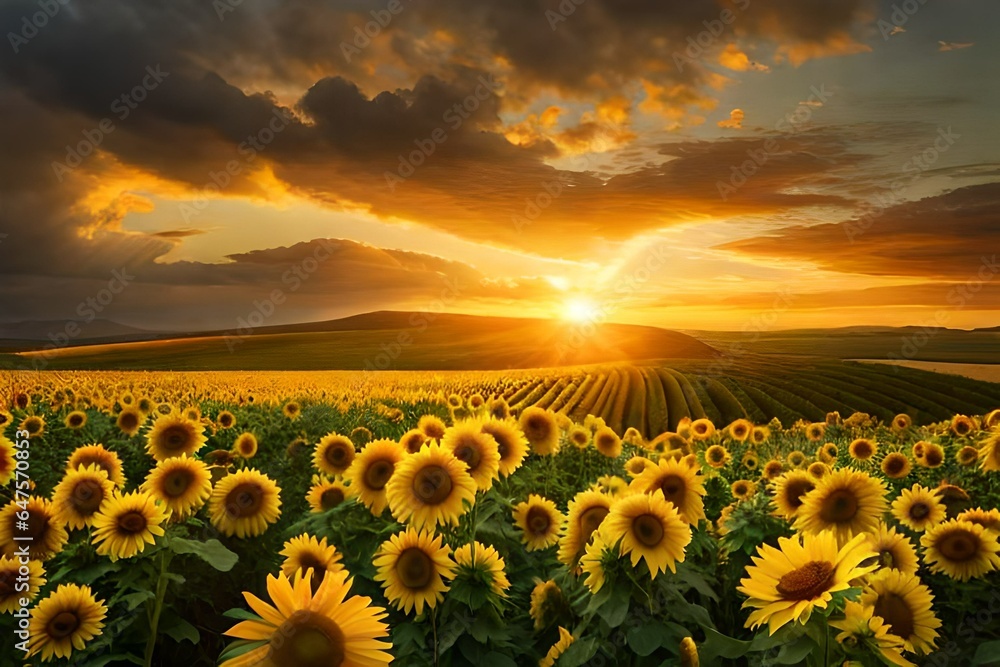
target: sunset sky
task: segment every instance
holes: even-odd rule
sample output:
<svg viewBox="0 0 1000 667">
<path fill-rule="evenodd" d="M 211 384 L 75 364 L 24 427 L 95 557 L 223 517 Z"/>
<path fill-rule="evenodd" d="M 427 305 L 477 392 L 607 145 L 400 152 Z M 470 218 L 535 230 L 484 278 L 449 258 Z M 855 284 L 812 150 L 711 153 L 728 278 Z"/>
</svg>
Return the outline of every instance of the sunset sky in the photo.
<svg viewBox="0 0 1000 667">
<path fill-rule="evenodd" d="M 20 321 L 80 319 L 79 304 L 105 287 L 116 269 L 134 277 L 100 316 L 147 330 L 230 329 L 277 289 L 286 297 L 267 324 L 329 319 L 367 311 L 440 309 L 475 314 L 594 317 L 682 329 L 739 329 L 774 310 L 774 328 L 942 324 L 965 328 L 1000 325 L 1000 123 L 1000 3 L 990 0 L 719 0 L 339 0 L 178 0 L 167 2 L 71 0 L 35 29 L 38 0 L 13 0 L 0 5 L 0 138 L 0 326 Z"/>
</svg>

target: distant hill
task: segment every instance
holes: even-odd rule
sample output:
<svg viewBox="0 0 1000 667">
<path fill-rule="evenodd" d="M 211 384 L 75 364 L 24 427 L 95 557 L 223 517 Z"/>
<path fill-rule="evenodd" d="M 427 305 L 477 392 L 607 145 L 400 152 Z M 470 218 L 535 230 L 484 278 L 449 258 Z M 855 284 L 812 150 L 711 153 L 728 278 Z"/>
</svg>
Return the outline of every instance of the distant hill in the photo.
<svg viewBox="0 0 1000 667">
<path fill-rule="evenodd" d="M 253 370 L 453 370 L 476 370 L 565 366 L 643 359 L 707 359 L 716 357 L 714 348 L 688 335 L 655 327 L 623 324 L 601 324 L 584 327 L 558 320 L 386 311 L 381 311 L 330 321 L 263 327 L 249 331 L 244 336 L 215 332 L 156 340 L 113 342 L 62 348 L 47 352 L 22 352 L 25 364 L 52 369 Z"/>
<path fill-rule="evenodd" d="M 146 340 L 165 335 L 164 334 L 123 324 L 109 319 L 96 319 L 88 323 L 83 323 L 77 320 L 47 320 L 8 322 L 0 323 L 0 350 L 9 352 L 36 349 L 67 336 L 67 327 L 77 333 L 69 340 L 68 345 L 101 342 L 121 342 L 129 340 Z"/>
</svg>

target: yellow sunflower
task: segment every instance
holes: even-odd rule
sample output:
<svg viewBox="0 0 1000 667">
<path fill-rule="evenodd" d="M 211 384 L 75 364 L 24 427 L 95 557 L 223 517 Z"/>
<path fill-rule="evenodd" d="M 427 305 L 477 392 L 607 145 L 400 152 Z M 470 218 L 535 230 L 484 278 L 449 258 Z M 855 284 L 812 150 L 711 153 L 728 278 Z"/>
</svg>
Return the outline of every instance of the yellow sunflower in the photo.
<svg viewBox="0 0 1000 667">
<path fill-rule="evenodd" d="M 958 464 L 964 466 L 971 466 L 977 462 L 979 455 L 979 451 L 977 448 L 970 445 L 965 445 L 955 452 L 955 459 Z"/>
<path fill-rule="evenodd" d="M 219 429 L 226 430 L 235 426 L 236 422 L 235 416 L 229 410 L 223 410 L 218 414 L 215 422 Z"/>
<path fill-rule="evenodd" d="M 909 475 L 912 469 L 912 465 L 909 458 L 901 452 L 891 452 L 884 457 L 881 463 L 881 470 L 888 478 L 895 479 L 902 479 Z"/>
<path fill-rule="evenodd" d="M 728 450 L 723 445 L 713 445 L 705 450 L 705 460 L 708 465 L 714 468 L 721 468 L 728 464 L 732 457 Z"/>
<path fill-rule="evenodd" d="M 183 519 L 198 511 L 206 503 L 212 492 L 211 472 L 205 463 L 185 455 L 166 459 L 157 463 L 147 476 L 140 488 L 149 493 L 156 499 L 162 502 L 166 509 L 178 519 Z"/>
<path fill-rule="evenodd" d="M 998 533 L 970 521 L 952 519 L 933 526 L 927 530 L 921 538 L 921 544 L 924 548 L 924 562 L 929 566 L 931 571 L 943 573 L 954 579 L 963 581 L 984 576 L 990 572 L 1000 568 L 1000 543 L 998 543 Z"/>
<path fill-rule="evenodd" d="M 978 458 L 981 460 L 980 469 L 984 471 L 991 472 L 1000 471 L 1000 430 L 985 440 L 979 443 L 978 454 Z"/>
<path fill-rule="evenodd" d="M 256 437 L 251 432 L 243 432 L 236 440 L 233 447 L 236 454 L 243 459 L 250 459 L 254 457 L 258 450 L 258 442 Z"/>
<path fill-rule="evenodd" d="M 489 419 L 481 423 L 481 430 L 493 437 L 497 444 L 497 449 L 500 456 L 499 465 L 499 474 L 504 477 L 509 476 L 521 466 L 528 453 L 528 442 L 515 423 L 510 420 Z"/>
<path fill-rule="evenodd" d="M 87 415 L 85 412 L 78 410 L 74 410 L 67 414 L 64 420 L 64 425 L 68 428 L 74 430 L 82 429 L 86 425 L 88 420 Z"/>
<path fill-rule="evenodd" d="M 454 578 L 456 565 L 450 557 L 451 548 L 442 544 L 443 536 L 436 536 L 430 531 L 418 531 L 412 527 L 393 536 L 381 545 L 373 560 L 374 565 L 378 571 L 374 578 L 382 583 L 387 598 L 399 609 L 408 614 L 415 609 L 417 614 L 422 614 L 425 606 L 432 610 L 443 598 L 443 593 L 449 589 L 444 580 Z"/>
<path fill-rule="evenodd" d="M 155 460 L 159 461 L 184 454 L 192 455 L 206 444 L 203 424 L 185 419 L 177 413 L 159 417 L 153 424 L 146 436 L 147 440 L 146 450 Z"/>
<path fill-rule="evenodd" d="M 852 458 L 857 461 L 867 461 L 874 457 L 878 449 L 877 443 L 867 438 L 857 438 L 850 443 L 849 448 L 849 453 Z"/>
<path fill-rule="evenodd" d="M 728 433 L 731 438 L 739 442 L 745 442 L 751 434 L 753 430 L 753 424 L 749 421 L 745 419 L 737 419 L 728 426 Z"/>
<path fill-rule="evenodd" d="M 147 417 L 135 408 L 126 408 L 120 411 L 116 420 L 116 427 L 126 436 L 131 437 L 137 434 L 145 422 Z"/>
<path fill-rule="evenodd" d="M 976 428 L 975 421 L 969 417 L 964 415 L 955 415 L 951 421 L 950 425 L 950 429 L 954 435 L 961 437 L 970 435 Z"/>
<path fill-rule="evenodd" d="M 892 429 L 897 432 L 907 431 L 912 425 L 912 420 L 910 416 L 906 414 L 897 414 L 892 421 Z"/>
<path fill-rule="evenodd" d="M 396 442 L 388 439 L 379 439 L 367 444 L 354 460 L 343 477 L 348 483 L 349 494 L 358 498 L 375 516 L 380 516 L 387 505 L 386 487 L 396 467 L 406 454 L 405 450 Z"/>
<path fill-rule="evenodd" d="M 856 535 L 875 530 L 886 508 L 884 483 L 866 474 L 846 467 L 832 473 L 817 481 L 815 488 L 804 496 L 802 504 L 797 512 L 794 527 L 798 530 L 814 534 L 833 529 L 842 545 Z"/>
<path fill-rule="evenodd" d="M 806 468 L 807 473 L 816 479 L 820 479 L 833 470 L 827 464 L 820 461 L 815 461 Z"/>
<path fill-rule="evenodd" d="M 15 476 L 16 466 L 15 447 L 14 443 L 4 436 L 0 427 L 0 487 L 6 486 Z"/>
<path fill-rule="evenodd" d="M 824 438 L 826 430 L 826 425 L 823 421 L 819 423 L 811 423 L 806 428 L 806 437 L 811 442 L 818 442 Z"/>
<path fill-rule="evenodd" d="M 899 496 L 894 500 L 891 507 L 893 516 L 901 523 L 912 530 L 921 532 L 945 519 L 946 509 L 942 502 L 940 493 L 935 489 L 929 489 L 915 484 L 909 489 L 902 489 Z"/>
<path fill-rule="evenodd" d="M 275 482 L 266 475 L 252 468 L 247 468 L 235 472 L 224 477 L 216 483 L 209 500 L 209 514 L 212 524 L 225 535 L 230 536 L 235 535 L 240 538 L 253 537 L 265 532 L 269 524 L 276 522 L 281 513 L 280 491 Z"/>
<path fill-rule="evenodd" d="M 634 478 L 641 474 L 649 466 L 655 466 L 654 462 L 647 458 L 639 455 L 635 455 L 627 461 L 624 466 L 626 472 L 630 477 Z"/>
<path fill-rule="evenodd" d="M 68 471 L 53 491 L 52 504 L 58 520 L 72 529 L 79 529 L 92 525 L 94 516 L 104 499 L 110 497 L 115 485 L 109 480 L 106 472 L 95 464 Z"/>
<path fill-rule="evenodd" d="M 771 432 L 769 428 L 765 426 L 755 426 L 751 435 L 750 441 L 756 445 L 762 444 L 770 438 Z"/>
<path fill-rule="evenodd" d="M 439 440 L 443 437 L 447 427 L 444 422 L 439 417 L 432 415 L 424 415 L 418 420 L 417 428 L 424 434 L 426 438 L 434 440 Z"/>
<path fill-rule="evenodd" d="M 944 463 L 945 457 L 944 450 L 941 445 L 934 443 L 927 443 L 923 456 L 918 462 L 921 465 L 928 468 L 938 468 Z"/>
<path fill-rule="evenodd" d="M 750 471 L 754 471 L 758 469 L 759 465 L 759 457 L 754 451 L 746 451 L 741 460 L 741 465 L 746 469 Z"/>
<path fill-rule="evenodd" d="M 164 507 L 159 504 L 153 496 L 143 491 L 135 491 L 124 495 L 115 490 L 113 495 L 105 499 L 93 519 L 93 542 L 97 547 L 97 553 L 108 556 L 113 561 L 123 558 L 129 558 L 145 550 L 146 544 L 155 544 L 155 536 L 163 536 L 165 532 L 161 525 L 166 522 L 168 515 Z"/>
<path fill-rule="evenodd" d="M 533 626 L 536 632 L 548 627 L 558 619 L 567 608 L 567 602 L 560 587 L 555 581 L 551 579 L 543 582 L 538 580 L 530 595 L 529 614 L 533 621 Z"/>
<path fill-rule="evenodd" d="M 535 494 L 530 494 L 527 500 L 516 505 L 513 510 L 513 516 L 516 524 L 522 531 L 522 540 L 528 551 L 533 551 L 547 548 L 559 542 L 559 534 L 565 518 L 553 502 Z"/>
<path fill-rule="evenodd" d="M 957 515 L 957 519 L 972 522 L 994 531 L 1000 533 L 1000 509 L 995 509 L 985 510 L 981 508 L 965 510 Z"/>
<path fill-rule="evenodd" d="M 485 491 L 490 489 L 499 470 L 500 455 L 497 442 L 491 435 L 482 431 L 479 423 L 475 421 L 464 421 L 456 424 L 447 430 L 441 441 L 441 445 L 467 466 L 467 470 L 475 482 L 478 490 Z"/>
<path fill-rule="evenodd" d="M 845 602 L 844 619 L 830 619 L 830 626 L 842 631 L 835 636 L 837 641 L 847 649 L 848 655 L 857 652 L 863 647 L 881 658 L 881 662 L 902 667 L 916 667 L 916 665 L 903 657 L 904 640 L 897 635 L 890 633 L 890 627 L 880 616 L 874 615 L 874 607 L 864 605 L 849 600 Z"/>
<path fill-rule="evenodd" d="M 692 538 L 690 526 L 679 515 L 675 506 L 666 500 L 661 490 L 657 489 L 654 493 L 634 494 L 615 502 L 600 527 L 601 535 L 610 543 L 616 543 L 621 540 L 621 554 L 630 554 L 633 567 L 637 565 L 640 559 L 644 560 L 652 578 L 669 568 L 672 573 L 676 573 L 676 563 L 684 561 L 686 548 Z"/>
<path fill-rule="evenodd" d="M 281 566 L 281 572 L 291 579 L 297 574 L 304 577 L 309 570 L 312 574 L 312 582 L 314 591 L 323 580 L 327 572 L 337 573 L 345 569 L 340 562 L 342 557 L 333 545 L 328 545 L 325 537 L 319 540 L 314 536 L 303 533 L 285 542 L 284 547 L 279 553 L 284 559 Z"/>
<path fill-rule="evenodd" d="M 519 425 L 529 444 L 531 451 L 540 456 L 554 455 L 559 450 L 559 428 L 553 412 L 541 408 L 532 406 L 525 409 L 521 412 L 519 419 Z"/>
<path fill-rule="evenodd" d="M 586 449 L 590 442 L 591 438 L 591 431 L 581 425 L 574 424 L 567 433 L 567 439 L 578 449 Z"/>
<path fill-rule="evenodd" d="M 739 500 L 746 500 L 752 497 L 757 492 L 757 486 L 754 482 L 747 480 L 737 480 L 730 485 L 730 489 L 733 497 Z"/>
<path fill-rule="evenodd" d="M 385 608 L 372 606 L 370 597 L 347 595 L 353 582 L 345 571 L 328 572 L 314 592 L 310 580 L 296 575 L 291 581 L 282 573 L 267 576 L 267 589 L 273 606 L 247 592 L 243 594 L 250 608 L 259 615 L 258 619 L 242 621 L 224 633 L 228 636 L 255 642 L 268 642 L 248 652 L 222 663 L 219 667 L 324 667 L 330 665 L 356 665 L 360 667 L 376 667 L 389 664 L 392 660 L 388 625 L 382 621 L 386 615 Z"/>
<path fill-rule="evenodd" d="M 348 437 L 340 434 L 330 433 L 322 438 L 316 446 L 313 457 L 313 465 L 321 472 L 330 476 L 342 475 L 351 465 L 356 455 L 355 443 Z"/>
<path fill-rule="evenodd" d="M 487 546 L 476 541 L 474 551 L 471 544 L 466 544 L 457 548 L 454 553 L 454 558 L 456 565 L 456 577 L 464 576 L 473 581 L 485 583 L 492 594 L 502 597 L 508 597 L 506 592 L 510 587 L 510 583 L 505 573 L 505 564 L 504 560 L 493 546 Z"/>
<path fill-rule="evenodd" d="M 839 456 L 839 450 L 836 444 L 828 442 L 817 448 L 816 456 L 819 460 L 829 465 L 833 465 Z"/>
<path fill-rule="evenodd" d="M 411 429 L 401 436 L 399 443 L 402 448 L 408 453 L 416 453 L 428 439 L 426 435 L 419 429 Z"/>
<path fill-rule="evenodd" d="M 24 500 L 8 502 L 0 512 L 0 548 L 3 554 L 12 557 L 27 543 L 29 551 L 29 558 L 44 561 L 61 552 L 69 537 L 57 515 L 51 502 L 46 498 L 31 496 L 23 508 Z M 29 518 L 25 521 L 19 517 L 26 510 Z"/>
<path fill-rule="evenodd" d="M 67 470 L 73 470 L 93 464 L 97 465 L 107 473 L 110 480 L 118 487 L 124 486 L 125 482 L 122 464 L 116 452 L 106 450 L 102 444 L 92 444 L 79 447 L 72 453 L 67 463 Z"/>
<path fill-rule="evenodd" d="M 372 441 L 374 437 L 372 431 L 366 427 L 362 426 L 359 426 L 352 429 L 349 437 L 353 444 L 359 447 Z"/>
<path fill-rule="evenodd" d="M 350 497 L 351 489 L 338 480 L 331 481 L 324 478 L 315 480 L 306 497 L 312 513 L 321 513 L 337 507 Z"/>
<path fill-rule="evenodd" d="M 107 607 L 92 594 L 90 587 L 73 584 L 60 584 L 55 591 L 32 608 L 29 629 L 28 657 L 40 654 L 43 662 L 54 658 L 69 658 L 75 650 L 84 650 L 87 642 L 102 634 L 103 622 L 107 614 Z"/>
<path fill-rule="evenodd" d="M 398 464 L 386 487 L 389 507 L 395 520 L 420 528 L 446 524 L 457 525 L 459 518 L 475 503 L 476 483 L 467 470 L 467 466 L 442 445 L 435 442 L 414 454 L 410 454 Z"/>
<path fill-rule="evenodd" d="M 579 560 L 579 568 L 584 577 L 584 584 L 594 595 L 601 590 L 606 582 L 606 563 L 615 562 L 621 557 L 620 550 L 615 548 L 613 544 L 609 545 L 599 531 L 595 531 L 583 554 Z"/>
<path fill-rule="evenodd" d="M 691 437 L 696 440 L 704 440 L 712 437 L 715 433 L 716 429 L 713 423 L 708 418 L 700 418 L 691 422 L 689 429 L 690 429 Z"/>
<path fill-rule="evenodd" d="M 291 421 L 294 421 L 301 416 L 301 407 L 299 403 L 295 401 L 290 401 L 285 403 L 282 409 L 282 414 Z"/>
<path fill-rule="evenodd" d="M 807 458 L 803 452 L 796 450 L 794 450 L 788 454 L 786 458 L 788 464 L 794 468 L 801 468 L 805 465 Z"/>
<path fill-rule="evenodd" d="M 595 432 L 593 440 L 595 448 L 605 457 L 614 459 L 620 456 L 622 451 L 622 442 L 618 435 L 609 427 L 602 427 Z"/>
<path fill-rule="evenodd" d="M 765 480 L 772 481 L 776 479 L 786 471 L 784 465 L 780 460 L 772 459 L 765 463 L 762 474 Z"/>
<path fill-rule="evenodd" d="M 574 636 L 567 630 L 561 626 L 558 627 L 560 638 L 548 651 L 546 655 L 539 661 L 539 667 L 553 667 L 558 659 L 568 648 L 575 640 Z"/>
<path fill-rule="evenodd" d="M 20 598 L 25 598 L 30 602 L 36 598 L 41 588 L 46 582 L 41 561 L 29 559 L 22 563 L 21 559 L 17 557 L 0 556 L 0 614 L 12 613 L 21 608 Z M 22 568 L 27 569 L 26 573 L 22 572 Z"/>
<path fill-rule="evenodd" d="M 862 605 L 874 607 L 874 616 L 881 617 L 889 628 L 889 632 L 902 638 L 906 649 L 911 652 L 927 653 L 934 649 L 935 640 L 938 636 L 936 629 L 941 626 L 932 609 L 933 596 L 927 586 L 923 584 L 917 576 L 894 569 L 883 569 L 867 577 L 860 601 Z"/>
<path fill-rule="evenodd" d="M 592 535 L 599 527 L 609 513 L 613 501 L 611 497 L 597 491 L 580 491 L 569 503 L 565 530 L 559 541 L 558 559 L 563 563 L 569 566 L 574 566 L 579 558 L 583 553 Z"/>
<path fill-rule="evenodd" d="M 916 574 L 919 567 L 919 563 L 914 545 L 907 536 L 896 532 L 895 527 L 890 527 L 882 523 L 877 530 L 867 534 L 869 545 L 877 553 L 879 569 L 889 568 L 896 569 L 909 574 Z"/>
<path fill-rule="evenodd" d="M 747 578 L 742 579 L 738 591 L 749 597 L 742 606 L 754 608 L 745 625 L 754 629 L 767 622 L 770 635 L 789 622 L 806 623 L 815 608 L 826 609 L 832 600 L 832 594 L 849 588 L 855 580 L 874 569 L 875 565 L 861 566 L 862 562 L 875 557 L 864 535 L 858 535 L 839 548 L 837 536 L 834 531 L 824 531 L 817 534 L 799 534 L 794 537 L 778 537 L 778 548 L 765 544 L 758 547 L 758 555 L 746 569 Z"/>
<path fill-rule="evenodd" d="M 644 472 L 631 481 L 630 487 L 642 493 L 653 493 L 658 489 L 663 491 L 665 499 L 675 505 L 682 519 L 693 525 L 705 517 L 703 499 L 706 492 L 700 471 L 687 462 L 670 459 L 661 459 L 656 465 L 647 467 Z"/>
<path fill-rule="evenodd" d="M 22 420 L 19 426 L 19 430 L 26 431 L 28 435 L 28 438 L 34 438 L 43 435 L 45 430 L 45 421 L 43 417 L 34 415 L 29 415 Z"/>
</svg>

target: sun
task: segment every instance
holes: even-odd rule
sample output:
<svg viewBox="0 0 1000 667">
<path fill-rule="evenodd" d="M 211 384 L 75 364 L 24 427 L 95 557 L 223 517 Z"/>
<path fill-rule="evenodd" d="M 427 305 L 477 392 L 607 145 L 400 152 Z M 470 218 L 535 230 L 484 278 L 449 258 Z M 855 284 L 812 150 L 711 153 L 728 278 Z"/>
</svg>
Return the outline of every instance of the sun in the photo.
<svg viewBox="0 0 1000 667">
<path fill-rule="evenodd" d="M 593 301 L 586 298 L 578 297 L 570 300 L 565 303 L 563 309 L 563 318 L 575 322 L 592 322 L 598 319 L 600 312 L 599 306 Z"/>
</svg>

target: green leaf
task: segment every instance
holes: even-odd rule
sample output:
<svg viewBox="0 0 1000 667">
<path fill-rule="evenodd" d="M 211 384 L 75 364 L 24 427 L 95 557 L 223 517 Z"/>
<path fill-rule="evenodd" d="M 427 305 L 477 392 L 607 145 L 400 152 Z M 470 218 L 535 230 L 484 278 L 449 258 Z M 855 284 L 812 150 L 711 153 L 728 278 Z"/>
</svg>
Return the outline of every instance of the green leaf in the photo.
<svg viewBox="0 0 1000 667">
<path fill-rule="evenodd" d="M 226 661 L 242 655 L 267 644 L 269 640 L 236 640 L 227 646 L 220 654 L 218 660 L 220 664 Z"/>
<path fill-rule="evenodd" d="M 215 539 L 210 539 L 204 542 L 197 541 L 180 538 L 175 538 L 169 541 L 169 548 L 177 554 L 192 554 L 197 556 L 219 571 L 228 573 L 238 561 L 238 556 Z"/>
<path fill-rule="evenodd" d="M 996 640 L 979 645 L 972 660 L 972 665 L 996 665 L 1000 663 L 1000 640 Z"/>
<path fill-rule="evenodd" d="M 557 667 L 580 667 L 586 663 L 596 654 L 598 647 L 596 640 L 592 638 L 575 640 L 560 657 L 556 662 Z"/>
<path fill-rule="evenodd" d="M 631 595 L 630 587 L 623 586 L 614 589 L 607 601 L 598 608 L 597 613 L 611 628 L 616 628 L 624 622 L 628 612 Z"/>
<path fill-rule="evenodd" d="M 240 608 L 233 608 L 226 611 L 222 614 L 225 617 L 241 620 L 246 620 L 261 621 L 260 617 L 247 610 Z"/>
<path fill-rule="evenodd" d="M 743 656 L 751 650 L 752 642 L 738 640 L 727 636 L 715 630 L 705 627 L 704 631 L 706 636 L 704 643 L 699 647 L 699 651 L 706 663 L 718 656 L 732 661 Z"/>
<path fill-rule="evenodd" d="M 127 611 L 131 611 L 147 601 L 156 597 L 154 591 L 142 590 L 122 596 L 120 601 L 125 603 Z"/>
<path fill-rule="evenodd" d="M 650 621 L 640 625 L 633 627 L 627 632 L 626 639 L 629 647 L 638 655 L 642 657 L 649 656 L 662 645 L 663 633 L 664 628 L 661 624 L 655 621 Z"/>
<path fill-rule="evenodd" d="M 783 644 L 773 662 L 777 664 L 800 665 L 804 663 L 807 656 L 814 651 L 819 651 L 820 647 L 807 635 L 802 635 L 795 642 Z"/>
<path fill-rule="evenodd" d="M 186 640 L 196 645 L 200 642 L 200 634 L 196 627 L 175 613 L 171 613 L 160 620 L 159 630 L 175 641 L 179 643 Z"/>
<path fill-rule="evenodd" d="M 517 663 L 509 657 L 503 654 L 494 651 L 484 655 L 477 664 L 483 667 L 517 667 Z"/>
</svg>

